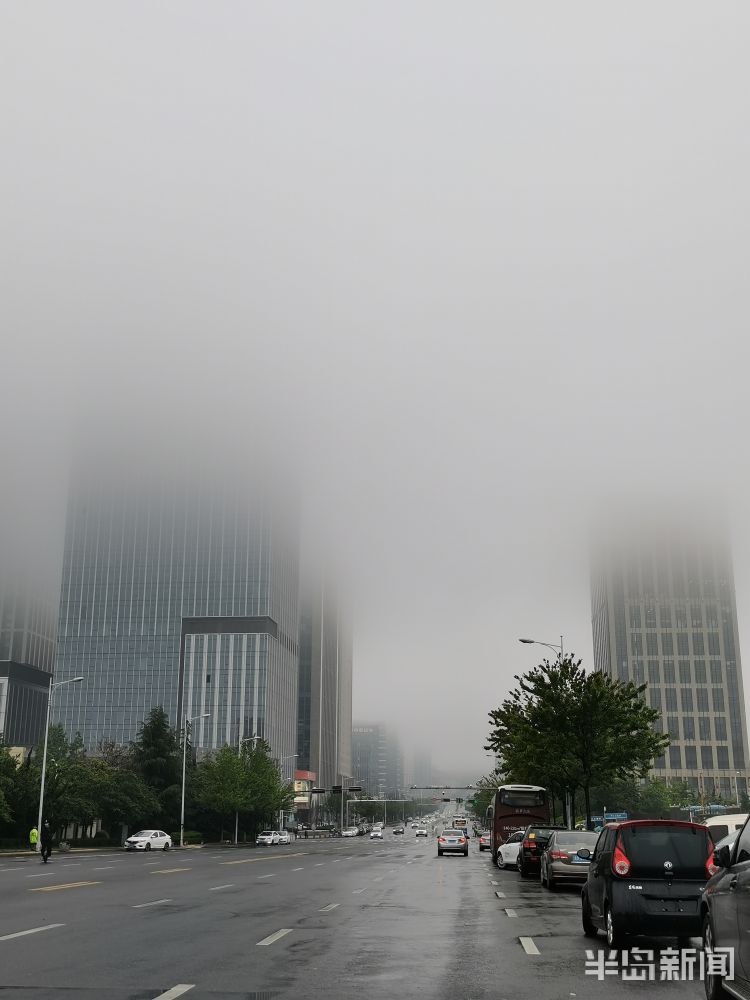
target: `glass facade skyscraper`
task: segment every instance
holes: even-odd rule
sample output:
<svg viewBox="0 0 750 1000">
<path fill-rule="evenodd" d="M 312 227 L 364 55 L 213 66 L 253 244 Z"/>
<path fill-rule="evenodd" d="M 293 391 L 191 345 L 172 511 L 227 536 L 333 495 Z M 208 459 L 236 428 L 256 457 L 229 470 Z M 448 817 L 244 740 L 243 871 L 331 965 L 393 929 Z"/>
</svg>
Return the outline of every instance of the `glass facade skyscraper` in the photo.
<svg viewBox="0 0 750 1000">
<path fill-rule="evenodd" d="M 121 743 L 134 739 L 139 726 L 154 705 L 162 705 L 177 728 L 185 717 L 210 716 L 194 723 L 193 742 L 199 748 L 214 748 L 255 734 L 266 739 L 278 757 L 294 754 L 296 739 L 298 630 L 298 561 L 296 533 L 264 491 L 245 485 L 214 485 L 203 480 L 149 484 L 140 489 L 124 479 L 86 477 L 76 483 L 69 502 L 58 629 L 56 681 L 82 675 L 84 683 L 60 688 L 54 699 L 52 715 L 71 734 L 79 730 L 88 748 L 105 739 Z"/>
<path fill-rule="evenodd" d="M 617 542 L 597 545 L 592 583 L 592 614 L 595 666 L 615 678 L 647 685 L 645 695 L 650 705 L 662 711 L 662 727 L 672 739 L 665 756 L 655 762 L 654 774 L 669 780 L 686 780 L 706 802 L 733 801 L 746 793 L 750 762 L 731 555 L 727 538 L 717 531 L 699 533 L 673 524 L 640 535 L 620 536 Z"/>
</svg>

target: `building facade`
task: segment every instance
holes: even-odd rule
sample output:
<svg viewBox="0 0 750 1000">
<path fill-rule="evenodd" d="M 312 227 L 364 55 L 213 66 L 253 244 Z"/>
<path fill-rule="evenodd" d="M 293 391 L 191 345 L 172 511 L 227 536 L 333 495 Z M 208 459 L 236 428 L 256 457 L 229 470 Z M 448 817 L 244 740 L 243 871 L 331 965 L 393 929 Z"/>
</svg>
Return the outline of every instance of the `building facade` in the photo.
<svg viewBox="0 0 750 1000">
<path fill-rule="evenodd" d="M 697 802 L 737 801 L 747 793 L 748 768 L 750 764 L 732 563 L 728 540 L 721 532 L 701 533 L 673 524 L 667 529 L 643 532 L 639 538 L 621 534 L 617 542 L 597 543 L 592 578 L 592 616 L 595 666 L 616 679 L 647 685 L 645 696 L 651 706 L 661 711 L 663 731 L 668 732 L 672 742 L 665 755 L 654 762 L 654 775 L 669 780 L 687 781 L 695 790 Z"/>
<path fill-rule="evenodd" d="M 353 772 L 366 793 L 375 798 L 387 796 L 393 798 L 401 798 L 404 790 L 404 773 L 403 756 L 399 742 L 394 733 L 381 723 L 366 724 L 357 722 L 352 728 L 352 766 Z"/>
<path fill-rule="evenodd" d="M 255 735 L 265 738 L 278 758 L 294 755 L 296 739 L 298 644 L 298 559 L 295 533 L 272 500 L 237 475 L 231 488 L 196 475 L 193 479 L 134 483 L 132 479 L 84 477 L 75 484 L 68 510 L 59 615 L 56 681 L 82 675 L 84 682 L 55 691 L 51 716 L 71 734 L 80 731 L 88 748 L 103 740 L 125 743 L 135 738 L 141 723 L 153 707 L 162 705 L 176 728 L 192 718 L 192 739 L 196 748 L 216 748 Z"/>
<path fill-rule="evenodd" d="M 312 594 L 302 600 L 299 640 L 299 684 L 297 733 L 298 767 L 315 773 L 319 786 L 329 788 L 352 774 L 351 742 L 352 734 L 352 637 L 331 588 L 321 586 Z"/>
<path fill-rule="evenodd" d="M 55 660 L 55 636 L 57 620 L 54 599 L 39 588 L 21 582 L 20 578 L 14 575 L 0 584 L 0 739 L 11 747 L 27 749 L 37 744 L 43 734 L 46 715 L 48 694 Z"/>
</svg>

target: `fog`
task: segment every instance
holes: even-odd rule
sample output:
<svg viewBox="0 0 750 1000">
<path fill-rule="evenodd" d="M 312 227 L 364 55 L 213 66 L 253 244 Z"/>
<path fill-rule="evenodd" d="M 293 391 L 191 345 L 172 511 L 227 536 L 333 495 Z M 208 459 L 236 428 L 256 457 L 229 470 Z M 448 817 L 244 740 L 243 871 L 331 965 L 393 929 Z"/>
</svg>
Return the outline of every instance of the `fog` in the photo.
<svg viewBox="0 0 750 1000">
<path fill-rule="evenodd" d="M 55 525 L 71 455 L 83 437 L 116 448 L 123 437 L 169 451 L 199 438 L 267 456 L 299 483 L 308 521 L 342 566 L 355 613 L 354 719 L 390 721 L 409 744 L 430 747 L 436 767 L 471 780 L 486 770 L 486 713 L 502 699 L 516 672 L 532 667 L 545 649 L 517 644 L 521 635 L 564 644 L 591 665 L 588 529 L 592 512 L 614 500 L 713 497 L 731 511 L 742 645 L 750 658 L 750 542 L 747 531 L 747 290 L 750 66 L 745 51 L 750 9 L 743 3 L 534 4 L 413 2 L 87 3 L 3 3 L 0 38 L 3 384 L 0 402 L 4 529 L 17 536 L 16 514 L 43 500 Z M 55 531 L 32 531 L 35 547 L 56 561 Z"/>
</svg>

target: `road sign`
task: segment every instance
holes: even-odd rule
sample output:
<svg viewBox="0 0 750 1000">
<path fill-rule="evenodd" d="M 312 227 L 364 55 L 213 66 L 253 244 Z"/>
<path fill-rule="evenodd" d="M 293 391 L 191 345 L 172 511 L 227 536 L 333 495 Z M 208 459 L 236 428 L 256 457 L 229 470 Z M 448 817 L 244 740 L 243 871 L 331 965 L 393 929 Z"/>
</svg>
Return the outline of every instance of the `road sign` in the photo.
<svg viewBox="0 0 750 1000">
<path fill-rule="evenodd" d="M 623 812 L 613 813 L 607 812 L 606 817 L 607 821 L 620 821 L 627 820 L 628 816 L 627 812 Z M 591 817 L 592 822 L 603 822 L 604 819 L 602 815 L 596 815 Z"/>
</svg>

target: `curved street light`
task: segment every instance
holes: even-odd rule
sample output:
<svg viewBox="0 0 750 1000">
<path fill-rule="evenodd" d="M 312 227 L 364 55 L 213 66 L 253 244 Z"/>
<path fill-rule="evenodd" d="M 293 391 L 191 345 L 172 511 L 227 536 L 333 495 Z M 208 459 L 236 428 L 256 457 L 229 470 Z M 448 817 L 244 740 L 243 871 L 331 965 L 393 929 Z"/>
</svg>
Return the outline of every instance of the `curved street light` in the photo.
<svg viewBox="0 0 750 1000">
<path fill-rule="evenodd" d="M 555 644 L 528 638 L 519 638 L 518 642 L 525 644 L 538 644 L 543 645 L 554 650 L 562 661 L 564 650 L 563 637 L 561 634 L 560 639 L 560 644 Z"/>
<path fill-rule="evenodd" d="M 84 676 L 78 676 L 64 681 L 52 682 L 49 684 L 44 744 L 42 767 L 39 802 L 37 830 L 39 834 L 35 849 L 38 853 L 41 849 L 41 831 L 43 816 L 44 795 L 45 791 L 46 768 L 48 744 L 48 736 L 50 724 L 50 717 L 52 694 L 56 688 L 72 683 L 79 683 L 84 680 Z"/>
</svg>

